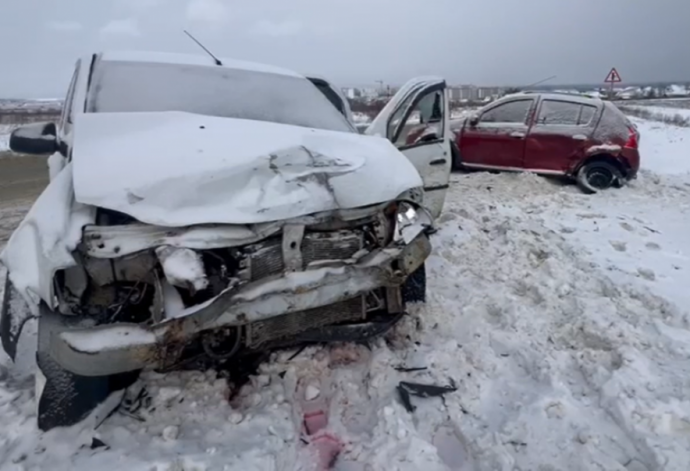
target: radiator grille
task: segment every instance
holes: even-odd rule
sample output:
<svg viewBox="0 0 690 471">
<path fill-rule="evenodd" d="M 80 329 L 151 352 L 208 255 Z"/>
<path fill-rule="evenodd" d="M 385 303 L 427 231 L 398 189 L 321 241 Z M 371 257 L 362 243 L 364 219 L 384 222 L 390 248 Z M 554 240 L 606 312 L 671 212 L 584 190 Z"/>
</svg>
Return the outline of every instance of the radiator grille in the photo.
<svg viewBox="0 0 690 471">
<path fill-rule="evenodd" d="M 308 233 L 304 235 L 301 247 L 303 262 L 303 270 L 310 263 L 315 261 L 347 259 L 351 257 L 363 247 L 363 236 L 362 232 L 346 231 L 337 231 L 321 233 Z M 282 240 L 279 236 L 247 247 L 251 277 L 252 281 L 258 280 L 270 275 L 278 274 L 284 271 L 284 265 L 282 251 Z"/>
</svg>

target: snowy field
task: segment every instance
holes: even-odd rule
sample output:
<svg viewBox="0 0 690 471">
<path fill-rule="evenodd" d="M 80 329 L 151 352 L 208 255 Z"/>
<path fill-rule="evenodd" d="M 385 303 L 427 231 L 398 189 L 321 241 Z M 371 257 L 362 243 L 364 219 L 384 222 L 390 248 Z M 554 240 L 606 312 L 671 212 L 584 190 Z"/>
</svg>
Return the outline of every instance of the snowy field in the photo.
<svg viewBox="0 0 690 471">
<path fill-rule="evenodd" d="M 626 107 L 636 109 L 649 111 L 649 112 L 662 115 L 666 117 L 673 117 L 677 115 L 687 120 L 690 119 L 690 109 L 686 108 L 665 106 L 646 106 L 641 104 L 639 105 L 626 105 Z"/>
<path fill-rule="evenodd" d="M 115 413 L 95 434 L 107 447 L 90 448 L 94 434 L 77 428 L 38 434 L 34 424 L 31 382 L 21 368 L 5 367 L 0 375 L 0 470 L 102 471 L 283 470 L 309 469 L 310 458 L 303 456 L 294 411 L 296 382 L 305 378 L 319 379 L 322 398 L 330 400 L 330 430 L 347 444 L 334 469 L 345 471 L 523 470 L 687 471 L 690 467 L 690 235 L 690 130 L 636 119 L 640 129 L 643 169 L 638 179 L 622 189 L 587 197 L 571 186 L 530 175 L 476 173 L 455 175 L 428 265 L 429 303 L 411 308 L 411 315 L 387 338 L 368 348 L 353 345 L 306 349 L 293 358 L 294 350 L 276 355 L 230 404 L 226 399 L 227 385 L 213 373 L 146 374 L 142 382 L 151 397 L 136 414 Z M 442 398 L 412 399 L 417 409 L 411 414 L 400 404 L 395 387 L 402 380 L 457 386 L 457 390 Z M 6 207 L 5 211 L 21 212 L 25 205 Z M 401 368 L 426 367 L 416 372 L 397 371 Z"/>
<path fill-rule="evenodd" d="M 0 125 L 0 152 L 9 150 L 9 140 L 10 134 L 12 127 L 5 125 Z"/>
</svg>

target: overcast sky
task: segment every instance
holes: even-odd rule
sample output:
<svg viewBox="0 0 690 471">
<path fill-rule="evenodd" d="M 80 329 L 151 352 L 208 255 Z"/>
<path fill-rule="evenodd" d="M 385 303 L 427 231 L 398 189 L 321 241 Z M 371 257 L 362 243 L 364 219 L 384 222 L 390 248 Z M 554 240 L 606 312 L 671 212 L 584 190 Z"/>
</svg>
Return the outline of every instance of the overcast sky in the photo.
<svg viewBox="0 0 690 471">
<path fill-rule="evenodd" d="M 690 80 L 690 27 L 690 0 L 248 0 L 0 0 L 0 97 L 60 97 L 64 92 L 77 56 L 101 50 L 138 49 L 201 53 L 181 31 L 187 27 L 218 56 L 272 63 L 306 73 L 318 73 L 343 86 L 374 86 L 377 79 L 396 85 L 415 75 L 442 75 L 452 84 L 469 83 L 489 85 L 527 84 L 557 74 L 556 83 L 589 83 L 602 81 L 611 67 L 616 66 L 624 81 Z"/>
</svg>

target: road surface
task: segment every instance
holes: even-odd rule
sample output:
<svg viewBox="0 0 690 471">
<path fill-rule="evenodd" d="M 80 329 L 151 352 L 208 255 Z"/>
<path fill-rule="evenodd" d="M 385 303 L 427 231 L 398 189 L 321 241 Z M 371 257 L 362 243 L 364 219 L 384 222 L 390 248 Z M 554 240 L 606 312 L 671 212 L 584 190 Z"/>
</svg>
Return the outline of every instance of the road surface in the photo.
<svg viewBox="0 0 690 471">
<path fill-rule="evenodd" d="M 11 233 L 20 221 L 33 202 L 47 184 L 48 178 L 47 158 L 31 156 L 13 156 L 8 153 L 0 153 L 0 215 L 0 246 L 4 245 Z"/>
</svg>

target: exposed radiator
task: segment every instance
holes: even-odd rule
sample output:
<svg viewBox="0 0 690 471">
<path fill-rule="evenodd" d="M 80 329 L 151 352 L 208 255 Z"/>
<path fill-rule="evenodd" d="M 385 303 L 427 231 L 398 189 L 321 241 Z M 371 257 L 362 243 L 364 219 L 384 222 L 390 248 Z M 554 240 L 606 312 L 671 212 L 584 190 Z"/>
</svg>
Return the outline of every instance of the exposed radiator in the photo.
<svg viewBox="0 0 690 471">
<path fill-rule="evenodd" d="M 331 305 L 276 317 L 266 321 L 254 323 L 247 329 L 247 342 L 250 347 L 257 347 L 268 341 L 282 338 L 297 334 L 307 329 L 316 328 L 340 322 L 362 319 L 366 312 L 366 304 L 363 295 Z M 302 239 L 301 250 L 304 270 L 311 262 L 329 260 L 340 260 L 350 258 L 357 252 L 363 248 L 364 238 L 362 231 L 334 231 L 330 232 L 306 233 Z M 246 258 L 244 262 L 251 281 L 259 280 L 265 277 L 282 273 L 285 269 L 282 250 L 282 237 L 279 236 L 245 247 Z"/>
<path fill-rule="evenodd" d="M 363 233 L 352 231 L 334 231 L 319 233 L 306 233 L 303 238 L 301 248 L 303 264 L 304 269 L 308 264 L 315 261 L 348 259 L 363 247 Z M 245 247 L 251 282 L 268 276 L 281 273 L 285 270 L 282 251 L 282 237 L 275 237 L 265 241 Z"/>
</svg>

